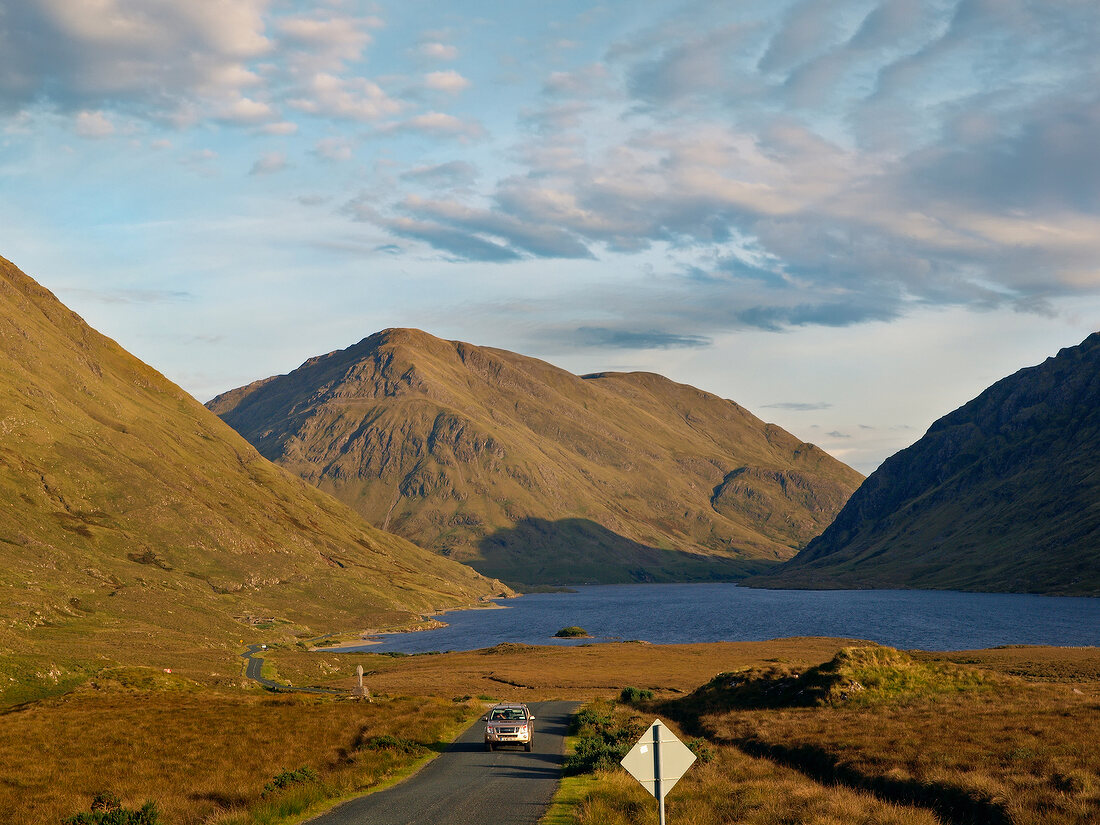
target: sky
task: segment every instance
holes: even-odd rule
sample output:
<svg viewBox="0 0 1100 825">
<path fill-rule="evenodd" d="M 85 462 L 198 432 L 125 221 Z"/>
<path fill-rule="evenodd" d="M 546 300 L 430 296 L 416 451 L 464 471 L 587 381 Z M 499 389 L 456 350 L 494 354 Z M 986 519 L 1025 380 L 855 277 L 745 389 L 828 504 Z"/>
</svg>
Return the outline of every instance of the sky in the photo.
<svg viewBox="0 0 1100 825">
<path fill-rule="evenodd" d="M 458 2 L 315 0 L 0 0 L 0 251 L 96 327 L 202 400 L 392 327 L 412 326 L 444 337 L 523 352 L 573 371 L 650 370 L 731 399 L 866 473 L 993 382 L 1077 343 L 1100 327 L 1100 7 L 1094 0 L 799 0 Z"/>
</svg>

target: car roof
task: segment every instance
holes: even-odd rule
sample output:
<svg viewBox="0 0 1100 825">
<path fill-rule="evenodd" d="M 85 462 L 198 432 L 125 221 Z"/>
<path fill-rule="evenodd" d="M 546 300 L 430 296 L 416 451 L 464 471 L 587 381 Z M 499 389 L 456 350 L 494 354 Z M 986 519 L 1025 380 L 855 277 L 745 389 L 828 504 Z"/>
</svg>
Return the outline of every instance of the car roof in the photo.
<svg viewBox="0 0 1100 825">
<path fill-rule="evenodd" d="M 520 708 L 527 709 L 527 705 L 523 703 L 499 703 L 494 705 L 492 709 L 503 708 Z"/>
</svg>

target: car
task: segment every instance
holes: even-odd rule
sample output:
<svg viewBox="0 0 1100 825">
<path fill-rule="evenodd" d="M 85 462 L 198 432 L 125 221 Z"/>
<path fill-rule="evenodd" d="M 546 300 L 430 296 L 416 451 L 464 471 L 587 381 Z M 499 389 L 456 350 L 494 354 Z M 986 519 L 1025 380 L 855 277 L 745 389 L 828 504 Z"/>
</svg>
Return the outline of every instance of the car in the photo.
<svg viewBox="0 0 1100 825">
<path fill-rule="evenodd" d="M 501 703 L 492 707 L 482 719 L 486 724 L 484 737 L 486 750 L 492 751 L 499 745 L 512 744 L 523 745 L 526 752 L 531 752 L 534 732 L 533 725 L 534 718 L 526 704 L 519 703 Z"/>
</svg>

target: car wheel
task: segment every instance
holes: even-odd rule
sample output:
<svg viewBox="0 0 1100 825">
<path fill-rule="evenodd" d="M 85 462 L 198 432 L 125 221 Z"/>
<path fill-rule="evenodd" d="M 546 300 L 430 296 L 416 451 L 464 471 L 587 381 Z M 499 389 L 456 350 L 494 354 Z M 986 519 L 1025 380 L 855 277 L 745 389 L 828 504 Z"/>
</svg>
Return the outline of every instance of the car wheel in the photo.
<svg viewBox="0 0 1100 825">
<path fill-rule="evenodd" d="M 492 752 L 494 749 L 493 743 L 487 742 L 486 741 L 485 746 L 487 751 Z"/>
<path fill-rule="evenodd" d="M 531 752 L 532 748 L 532 744 L 529 742 L 525 744 L 525 751 L 527 752 Z"/>
</svg>

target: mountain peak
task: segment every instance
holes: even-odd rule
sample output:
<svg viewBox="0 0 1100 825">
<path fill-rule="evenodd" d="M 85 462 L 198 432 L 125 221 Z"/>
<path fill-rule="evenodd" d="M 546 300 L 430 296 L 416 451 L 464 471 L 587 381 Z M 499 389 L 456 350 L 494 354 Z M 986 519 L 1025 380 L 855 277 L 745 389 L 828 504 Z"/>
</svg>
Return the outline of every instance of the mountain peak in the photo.
<svg viewBox="0 0 1100 825">
<path fill-rule="evenodd" d="M 1093 333 L 1078 346 L 1061 349 L 1057 355 L 1002 379 L 966 404 L 935 422 L 917 443 L 887 459 L 852 496 L 833 524 L 770 581 L 768 586 L 906 587 L 1100 595 L 1100 508 L 1100 435 L 1100 333 Z"/>
<path fill-rule="evenodd" d="M 374 523 L 515 582 L 609 580 L 734 577 L 790 556 L 827 523 L 862 477 L 822 452 L 809 461 L 802 442 L 727 400 L 652 373 L 600 373 L 579 377 L 543 361 L 503 350 L 436 338 L 420 330 L 386 329 L 352 347 L 311 360 L 294 372 L 226 393 L 209 405 L 267 456 L 348 503 Z"/>
</svg>

